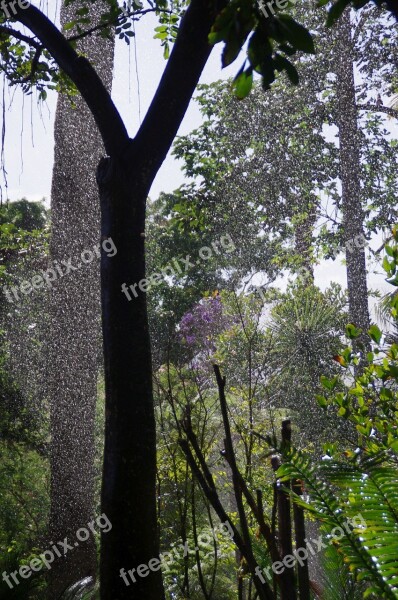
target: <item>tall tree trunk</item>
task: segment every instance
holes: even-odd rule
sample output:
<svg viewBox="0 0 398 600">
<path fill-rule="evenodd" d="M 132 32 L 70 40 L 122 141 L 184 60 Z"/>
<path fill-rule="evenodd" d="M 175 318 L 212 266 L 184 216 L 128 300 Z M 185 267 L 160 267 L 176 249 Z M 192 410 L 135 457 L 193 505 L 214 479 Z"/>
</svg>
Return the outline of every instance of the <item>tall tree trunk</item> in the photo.
<svg viewBox="0 0 398 600">
<path fill-rule="evenodd" d="M 80 95 L 74 98 L 75 108 L 63 94 L 59 95 L 55 123 L 55 156 L 52 186 L 52 230 L 50 250 L 51 268 L 56 260 L 65 273 L 66 267 L 61 263 L 72 257 L 72 265 L 78 268 L 54 282 L 50 300 L 51 322 L 48 366 L 52 445 L 51 454 L 51 489 L 50 538 L 55 544 L 67 537 L 71 545 L 79 543 L 63 557 L 54 561 L 50 572 L 49 599 L 57 599 L 64 589 L 82 577 L 96 574 L 96 548 L 92 531 L 87 541 L 77 541 L 76 532 L 90 522 L 94 515 L 94 427 L 100 347 L 100 299 L 99 250 L 92 250 L 99 245 L 100 217 L 95 171 L 99 160 L 104 153 L 101 138 L 89 109 Z M 92 36 L 79 43 L 79 51 L 85 54 L 94 64 L 107 89 L 111 89 L 114 47 L 114 41 Z M 76 7 L 75 3 L 61 10 L 61 24 L 72 20 Z M 102 8 L 95 4 L 95 14 L 100 14 Z"/>
<path fill-rule="evenodd" d="M 99 114 L 109 157 L 100 162 L 97 176 L 101 201 L 102 237 L 112 236 L 118 253 L 113 257 L 102 255 L 101 273 L 106 402 L 105 445 L 102 487 L 102 509 L 113 524 L 111 532 L 101 535 L 101 600 L 162 600 L 164 596 L 161 573 L 157 564 L 159 549 L 156 513 L 156 433 L 152 388 L 152 369 L 146 298 L 144 237 L 146 199 L 151 185 L 170 148 L 211 51 L 208 41 L 209 32 L 214 20 L 213 10 L 204 0 L 192 0 L 182 20 L 170 58 L 150 107 L 134 140 L 129 140 L 116 116 L 111 114 L 115 124 L 110 130 Z M 130 301 L 122 291 L 122 285 L 140 284 L 137 295 L 131 293 Z M 121 569 L 133 571 L 135 581 L 123 580 Z M 222 10 L 223 0 L 216 8 Z M 116 126 L 119 135 L 113 134 Z"/>
<path fill-rule="evenodd" d="M 106 413 L 102 508 L 113 525 L 112 530 L 104 534 L 101 555 L 101 600 L 162 600 L 163 592 L 160 565 L 149 561 L 159 558 L 158 532 L 156 517 L 156 437 L 152 391 L 152 369 L 147 314 L 146 294 L 137 287 L 137 295 L 130 293 L 130 300 L 122 291 L 122 284 L 138 284 L 145 279 L 144 231 L 145 223 L 145 208 L 148 189 L 143 183 L 144 168 L 137 159 L 133 170 L 127 167 L 131 159 L 124 164 L 118 159 L 105 158 L 101 161 L 97 175 L 100 191 L 102 219 L 102 238 L 111 236 L 117 248 L 115 257 L 102 256 L 102 297 L 106 398 Z M 140 576 L 136 570 L 141 564 L 144 575 Z"/>
<path fill-rule="evenodd" d="M 363 229 L 364 215 L 361 201 L 359 133 L 358 129 L 353 59 L 353 47 L 351 34 L 350 11 L 346 10 L 339 20 L 336 31 L 337 41 L 335 66 L 337 79 L 337 91 L 340 167 L 340 175 L 342 190 L 342 206 L 346 253 L 347 279 L 350 320 L 367 333 L 369 326 L 369 318 L 366 261 L 365 251 L 360 242 L 363 238 Z"/>
</svg>

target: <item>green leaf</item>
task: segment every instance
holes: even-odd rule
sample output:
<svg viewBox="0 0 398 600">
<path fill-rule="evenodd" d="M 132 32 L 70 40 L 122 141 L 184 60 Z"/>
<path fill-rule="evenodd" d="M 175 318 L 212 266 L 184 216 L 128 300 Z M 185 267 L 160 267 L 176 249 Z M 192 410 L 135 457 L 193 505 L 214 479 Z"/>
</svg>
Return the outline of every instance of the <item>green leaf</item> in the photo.
<svg viewBox="0 0 398 600">
<path fill-rule="evenodd" d="M 158 39 L 163 40 L 167 39 L 168 35 L 167 31 L 160 31 L 154 35 L 154 39 Z"/>
<path fill-rule="evenodd" d="M 386 278 L 386 281 L 390 284 L 394 286 L 398 286 L 398 272 L 396 273 L 390 277 Z"/>
<path fill-rule="evenodd" d="M 398 454 L 398 440 L 393 440 L 395 441 L 391 441 L 390 444 L 391 449 Z"/>
<path fill-rule="evenodd" d="M 338 380 L 336 376 L 332 378 L 328 378 L 328 377 L 322 375 L 320 379 L 322 386 L 330 391 L 331 391 L 336 387 Z"/>
<path fill-rule="evenodd" d="M 71 21 L 64 24 L 63 29 L 64 31 L 68 31 L 74 28 L 76 24 L 76 21 Z"/>
<path fill-rule="evenodd" d="M 247 53 L 251 66 L 259 73 L 261 74 L 266 64 L 270 64 L 270 59 L 273 49 L 270 40 L 256 30 L 251 37 L 249 41 Z"/>
<path fill-rule="evenodd" d="M 224 32 L 222 31 L 211 31 L 208 36 L 208 41 L 210 45 L 214 45 L 224 39 Z"/>
<path fill-rule="evenodd" d="M 345 330 L 346 336 L 350 339 L 356 339 L 360 335 L 362 331 L 361 329 L 356 327 L 353 323 L 349 323 L 348 325 L 347 323 Z"/>
<path fill-rule="evenodd" d="M 296 48 L 307 53 L 315 54 L 313 39 L 309 31 L 303 26 L 297 22 L 291 17 L 287 15 L 278 15 L 277 19 L 282 29 L 284 35 L 288 42 L 289 42 Z"/>
<path fill-rule="evenodd" d="M 279 45 L 279 49 L 289 56 L 293 56 L 296 52 L 296 48 L 292 47 L 290 44 L 286 43 Z"/>
<path fill-rule="evenodd" d="M 294 65 L 286 58 L 278 54 L 275 58 L 274 61 L 278 70 L 280 71 L 285 70 L 288 77 L 292 84 L 297 85 L 299 82 L 299 76 L 297 71 Z"/>
<path fill-rule="evenodd" d="M 389 261 L 386 255 L 383 259 L 382 266 L 385 271 L 389 274 L 390 273 L 392 268 L 394 265 L 394 263 Z"/>
<path fill-rule="evenodd" d="M 377 325 L 373 324 L 369 329 L 368 331 L 369 335 L 373 341 L 374 341 L 378 344 L 379 344 L 382 336 L 382 332 L 380 330 Z"/>
<path fill-rule="evenodd" d="M 235 38 L 232 38 L 225 43 L 222 54 L 222 67 L 224 68 L 228 66 L 234 62 L 241 50 L 241 44 L 239 40 Z"/>
<path fill-rule="evenodd" d="M 235 91 L 235 95 L 240 99 L 246 98 L 250 92 L 252 87 L 253 81 L 253 71 L 251 67 L 243 71 L 236 76 L 233 82 L 233 87 Z"/>
</svg>

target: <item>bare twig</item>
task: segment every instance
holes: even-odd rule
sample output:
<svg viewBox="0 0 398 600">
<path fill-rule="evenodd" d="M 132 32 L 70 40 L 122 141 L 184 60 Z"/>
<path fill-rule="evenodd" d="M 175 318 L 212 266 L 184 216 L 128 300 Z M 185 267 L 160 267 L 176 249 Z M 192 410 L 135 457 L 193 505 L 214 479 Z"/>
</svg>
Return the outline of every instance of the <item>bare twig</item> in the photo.
<svg viewBox="0 0 398 600">
<path fill-rule="evenodd" d="M 228 414 L 227 404 L 225 394 L 225 389 L 226 379 L 222 376 L 218 365 L 214 365 L 214 370 L 218 387 L 220 404 L 225 434 L 225 438 L 224 442 L 227 459 L 232 471 L 232 479 L 243 539 L 246 547 L 246 558 L 249 569 L 253 577 L 254 584 L 261 600 L 263 598 L 272 600 L 273 596 L 272 590 L 267 582 L 261 584 L 259 579 L 256 575 L 256 562 L 252 551 L 250 537 L 249 529 L 242 499 L 242 491 L 240 478 L 233 446 Z"/>
<path fill-rule="evenodd" d="M 256 575 L 256 570 L 258 566 L 254 558 L 250 546 L 249 548 L 226 512 L 222 505 L 215 487 L 210 487 L 207 482 L 212 480 L 211 474 L 206 464 L 204 462 L 205 471 L 206 475 L 203 474 L 196 461 L 193 455 L 190 447 L 188 441 L 184 439 L 180 439 L 179 444 L 187 459 L 192 471 L 204 493 L 218 516 L 222 522 L 228 522 L 233 532 L 233 539 L 242 556 L 244 557 L 251 573 L 261 600 L 273 600 L 273 594 L 267 583 L 261 585 L 259 579 Z M 199 458 L 200 463 L 203 464 L 202 458 Z"/>
</svg>

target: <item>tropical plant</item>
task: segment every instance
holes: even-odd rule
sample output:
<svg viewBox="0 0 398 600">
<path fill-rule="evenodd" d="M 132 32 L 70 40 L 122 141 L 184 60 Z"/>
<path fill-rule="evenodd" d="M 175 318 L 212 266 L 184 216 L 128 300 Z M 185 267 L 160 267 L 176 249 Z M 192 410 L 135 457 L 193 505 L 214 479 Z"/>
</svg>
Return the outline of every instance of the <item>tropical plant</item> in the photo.
<svg viewBox="0 0 398 600">
<path fill-rule="evenodd" d="M 335 542 L 346 564 L 356 580 L 365 584 L 364 597 L 398 599 L 398 430 L 397 426 L 398 376 L 398 345 L 394 343 L 383 346 L 383 335 L 375 324 L 367 331 L 372 341 L 372 350 L 363 357 L 364 347 L 359 344 L 360 352 L 354 352 L 350 346 L 335 358 L 344 370 L 343 376 L 323 377 L 323 384 L 326 390 L 325 395 L 317 397 L 319 404 L 326 409 L 336 409 L 338 416 L 347 420 L 352 426 L 352 432 L 344 447 L 339 444 L 325 444 L 323 460 L 316 464 L 307 456 L 295 449 L 283 451 L 284 462 L 276 475 L 285 482 L 298 477 L 303 483 L 307 496 L 305 500 L 295 494 L 294 500 L 318 518 L 329 535 L 339 529 L 339 539 Z M 387 259 L 383 263 L 391 284 L 398 286 L 398 231 L 393 229 L 393 244 L 386 246 Z M 362 332 L 351 323 L 347 328 L 347 336 L 353 340 L 357 339 Z M 398 317 L 398 299 L 394 296 L 391 300 L 391 315 L 396 321 Z M 351 527 L 344 527 L 348 523 L 356 523 Z"/>
<path fill-rule="evenodd" d="M 333 358 L 340 348 L 344 327 L 344 323 L 347 319 L 347 299 L 338 285 L 332 285 L 323 292 L 313 285 L 307 285 L 307 281 L 298 281 L 285 292 L 270 312 L 268 331 L 273 340 L 270 358 L 271 375 L 269 383 L 269 394 L 275 407 L 284 408 L 290 411 L 290 416 L 300 432 L 300 445 L 307 445 L 312 442 L 319 446 L 320 441 L 328 439 L 336 434 L 336 422 L 323 415 L 316 401 L 316 394 L 321 392 L 320 376 L 326 373 L 330 376 L 336 372 L 337 366 Z"/>
</svg>

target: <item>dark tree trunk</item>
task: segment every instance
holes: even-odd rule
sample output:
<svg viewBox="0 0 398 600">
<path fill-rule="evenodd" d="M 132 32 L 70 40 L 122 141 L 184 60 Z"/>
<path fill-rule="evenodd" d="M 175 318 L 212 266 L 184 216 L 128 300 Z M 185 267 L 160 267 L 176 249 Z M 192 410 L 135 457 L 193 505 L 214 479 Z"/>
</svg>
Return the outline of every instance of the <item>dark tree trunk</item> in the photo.
<svg viewBox="0 0 398 600">
<path fill-rule="evenodd" d="M 102 217 L 102 238 L 111 236 L 117 248 L 117 255 L 111 258 L 102 254 L 101 275 L 106 398 L 105 448 L 102 487 L 102 509 L 113 524 L 112 531 L 101 536 L 101 600 L 163 600 L 164 594 L 160 570 L 140 569 L 146 574 L 141 577 L 133 573 L 135 582 L 131 581 L 128 572 L 159 558 L 158 530 L 156 516 L 156 434 L 152 388 L 152 369 L 146 298 L 144 238 L 146 200 L 151 185 L 174 139 L 211 50 L 207 39 L 215 15 L 203 0 L 192 0 L 180 26 L 178 37 L 150 108 L 134 140 L 125 140 L 125 132 L 121 132 L 118 140 L 104 122 L 109 157 L 102 160 L 97 171 Z M 130 301 L 122 290 L 123 283 L 129 286 L 141 283 L 143 291 L 136 287 Z M 121 569 L 125 569 L 127 584 L 122 576 Z"/>
<path fill-rule="evenodd" d="M 94 253 L 94 247 L 99 244 L 100 217 L 95 170 L 103 151 L 103 144 L 89 109 L 81 96 L 75 98 L 75 109 L 62 93 L 58 100 L 55 124 L 55 155 L 52 188 L 52 232 L 50 250 L 50 268 L 56 260 L 65 273 L 66 268 L 61 261 L 73 257 L 72 264 L 80 267 L 54 282 L 50 300 L 50 319 L 48 367 L 52 446 L 51 451 L 51 508 L 49 529 L 50 540 L 56 543 L 67 537 L 75 543 L 77 531 L 88 524 L 94 516 L 94 427 L 100 347 L 100 266 L 99 249 Z M 89 538 L 53 562 L 49 577 L 49 599 L 58 599 L 63 590 L 82 577 L 96 574 L 96 548 L 92 532 Z M 80 43 L 79 48 L 94 62 L 107 89 L 111 89 L 114 43 L 94 35 Z M 71 21 L 75 8 L 75 4 L 61 11 L 61 23 Z M 81 257 L 82 250 L 93 252 L 92 260 L 85 265 Z M 91 258 L 87 252 L 85 260 Z"/>
<path fill-rule="evenodd" d="M 156 517 L 156 438 L 152 392 L 152 370 L 147 315 L 146 294 L 137 288 L 138 295 L 130 294 L 130 301 L 122 291 L 122 284 L 137 284 L 145 278 L 144 234 L 147 188 L 142 185 L 142 172 L 139 166 L 132 169 L 117 159 L 102 159 L 97 174 L 100 191 L 102 220 L 102 238 L 111 236 L 118 251 L 114 257 L 102 256 L 102 298 L 106 396 L 106 433 L 104 459 L 102 508 L 113 525 L 111 532 L 103 534 L 101 558 L 101 600 L 159 600 L 163 598 L 161 570 L 150 571 L 143 578 L 134 573 L 135 583 L 129 576 L 128 571 L 159 557 L 158 535 Z M 129 585 L 122 579 L 120 571 L 124 567 Z"/>
<path fill-rule="evenodd" d="M 366 261 L 365 251 L 359 240 L 363 240 L 363 228 L 364 216 L 361 199 L 360 168 L 360 152 L 353 64 L 353 51 L 351 34 L 350 11 L 346 10 L 339 20 L 336 32 L 337 36 L 336 70 L 337 80 L 338 121 L 340 153 L 340 175 L 342 190 L 342 207 L 346 252 L 347 280 L 350 320 L 367 333 L 369 326 L 369 318 Z"/>
</svg>

